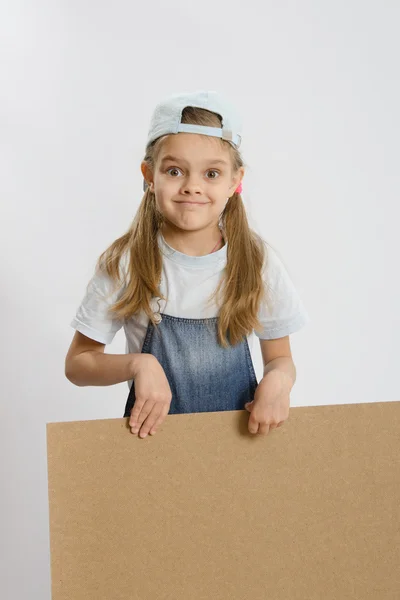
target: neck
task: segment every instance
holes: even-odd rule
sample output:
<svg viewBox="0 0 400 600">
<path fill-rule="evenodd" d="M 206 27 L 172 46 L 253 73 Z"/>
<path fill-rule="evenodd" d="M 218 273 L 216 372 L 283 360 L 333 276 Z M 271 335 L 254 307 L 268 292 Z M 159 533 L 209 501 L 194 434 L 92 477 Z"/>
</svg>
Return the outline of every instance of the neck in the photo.
<svg viewBox="0 0 400 600">
<path fill-rule="evenodd" d="M 176 250 L 184 254 L 191 256 L 205 256 L 222 248 L 225 244 L 222 232 L 219 228 L 208 231 L 210 232 L 198 231 L 184 231 L 180 230 L 178 232 L 164 226 L 161 229 L 162 234 L 167 244 Z"/>
</svg>

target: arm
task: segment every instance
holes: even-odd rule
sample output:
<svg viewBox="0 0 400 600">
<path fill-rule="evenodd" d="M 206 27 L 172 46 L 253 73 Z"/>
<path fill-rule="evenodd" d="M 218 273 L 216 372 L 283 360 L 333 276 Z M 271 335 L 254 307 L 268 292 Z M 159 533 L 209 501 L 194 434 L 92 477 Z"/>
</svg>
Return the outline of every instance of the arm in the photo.
<svg viewBox="0 0 400 600">
<path fill-rule="evenodd" d="M 263 378 L 269 373 L 274 371 L 283 375 L 288 384 L 290 390 L 293 386 L 296 380 L 296 368 L 294 364 L 291 352 L 289 335 L 285 337 L 271 340 L 260 339 L 260 343 L 264 366 Z"/>
<path fill-rule="evenodd" d="M 78 386 L 106 386 L 115 384 L 133 379 L 143 355 L 138 353 L 122 354 L 104 354 L 105 345 L 89 338 L 78 331 L 76 331 L 65 360 L 65 375 L 70 382 Z"/>
<path fill-rule="evenodd" d="M 267 434 L 269 430 L 281 426 L 288 418 L 290 403 L 290 392 L 296 378 L 296 370 L 291 356 L 289 336 L 272 340 L 260 339 L 260 342 L 264 365 L 264 374 L 255 392 L 253 401 L 246 403 L 245 408 L 251 413 L 248 426 L 250 433 L 255 434 Z"/>
</svg>

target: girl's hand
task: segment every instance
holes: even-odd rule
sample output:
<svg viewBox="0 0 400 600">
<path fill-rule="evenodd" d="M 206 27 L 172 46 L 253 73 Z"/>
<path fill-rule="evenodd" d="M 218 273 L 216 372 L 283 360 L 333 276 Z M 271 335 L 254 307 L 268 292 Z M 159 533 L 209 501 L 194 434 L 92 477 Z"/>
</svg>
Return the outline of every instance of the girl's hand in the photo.
<svg viewBox="0 0 400 600">
<path fill-rule="evenodd" d="M 140 429 L 139 437 L 144 438 L 149 434 L 153 435 L 165 419 L 169 411 L 172 398 L 172 393 L 166 376 L 163 368 L 155 356 L 148 354 L 142 354 L 140 365 L 133 378 L 135 387 L 135 403 L 132 409 L 129 423 L 132 433 L 137 434 Z"/>
<path fill-rule="evenodd" d="M 283 425 L 284 421 L 288 419 L 290 403 L 290 390 L 292 386 L 286 374 L 281 372 L 277 369 L 273 369 L 264 376 L 257 387 L 253 401 L 246 403 L 245 408 L 251 413 L 249 419 L 248 428 L 250 433 L 263 435 L 268 434 L 269 430 Z"/>
</svg>

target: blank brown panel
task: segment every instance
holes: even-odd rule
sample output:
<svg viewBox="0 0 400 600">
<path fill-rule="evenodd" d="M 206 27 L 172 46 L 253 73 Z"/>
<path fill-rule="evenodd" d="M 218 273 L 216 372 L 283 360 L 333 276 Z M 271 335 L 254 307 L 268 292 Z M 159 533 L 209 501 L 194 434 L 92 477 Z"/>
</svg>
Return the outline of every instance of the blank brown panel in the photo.
<svg viewBox="0 0 400 600">
<path fill-rule="evenodd" d="M 126 418 L 47 424 L 52 590 L 52 600 L 396 600 L 400 599 L 400 401 L 291 408 L 288 422 L 263 437 L 247 433 L 247 411 L 169 415 L 158 434 L 142 440 L 130 433 Z"/>
</svg>

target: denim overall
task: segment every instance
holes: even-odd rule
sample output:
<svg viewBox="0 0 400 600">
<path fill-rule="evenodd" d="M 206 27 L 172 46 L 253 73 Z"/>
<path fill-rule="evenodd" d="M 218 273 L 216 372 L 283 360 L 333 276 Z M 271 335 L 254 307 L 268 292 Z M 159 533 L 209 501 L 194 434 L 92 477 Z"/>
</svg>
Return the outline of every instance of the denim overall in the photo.
<svg viewBox="0 0 400 600">
<path fill-rule="evenodd" d="M 217 340 L 217 329 L 218 317 L 201 319 L 179 318 L 158 312 L 158 324 L 156 329 L 150 320 L 141 352 L 151 354 L 156 357 L 163 368 L 171 389 L 172 397 L 169 414 L 243 410 L 245 403 L 254 399 L 254 394 L 258 385 L 246 336 L 235 346 L 221 347 Z M 129 417 L 135 402 L 135 388 L 133 380 L 126 404 L 124 417 Z"/>
</svg>

